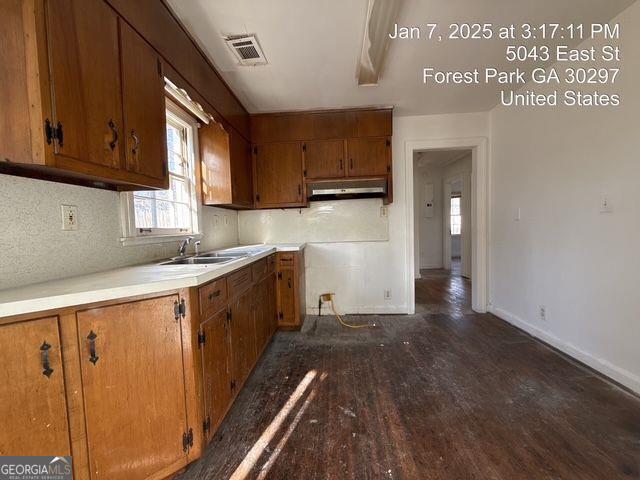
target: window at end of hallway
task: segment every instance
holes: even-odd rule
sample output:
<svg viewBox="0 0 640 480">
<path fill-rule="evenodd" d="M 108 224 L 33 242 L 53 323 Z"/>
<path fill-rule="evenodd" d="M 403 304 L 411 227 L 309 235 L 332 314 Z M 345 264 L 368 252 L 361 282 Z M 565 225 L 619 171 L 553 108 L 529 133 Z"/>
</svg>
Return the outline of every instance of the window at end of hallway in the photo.
<svg viewBox="0 0 640 480">
<path fill-rule="evenodd" d="M 451 199 L 451 210 L 450 219 L 451 231 L 451 235 L 460 235 L 461 233 L 462 218 L 461 217 L 461 196 L 453 196 Z"/>
</svg>

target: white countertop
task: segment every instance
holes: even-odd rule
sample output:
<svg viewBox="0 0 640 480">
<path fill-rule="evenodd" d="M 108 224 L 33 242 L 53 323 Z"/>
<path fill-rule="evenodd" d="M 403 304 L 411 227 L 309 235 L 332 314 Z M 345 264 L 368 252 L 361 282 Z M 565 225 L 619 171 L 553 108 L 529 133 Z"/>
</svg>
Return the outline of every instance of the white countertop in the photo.
<svg viewBox="0 0 640 480">
<path fill-rule="evenodd" d="M 245 247 L 260 250 L 258 253 L 223 264 L 187 265 L 160 265 L 156 263 L 144 265 L 125 267 L 102 272 L 39 283 L 0 291 L 0 318 L 17 315 L 81 305 L 91 303 L 198 286 L 222 276 L 278 251 L 299 251 L 305 248 L 305 243 L 270 245 L 253 245 Z"/>
</svg>

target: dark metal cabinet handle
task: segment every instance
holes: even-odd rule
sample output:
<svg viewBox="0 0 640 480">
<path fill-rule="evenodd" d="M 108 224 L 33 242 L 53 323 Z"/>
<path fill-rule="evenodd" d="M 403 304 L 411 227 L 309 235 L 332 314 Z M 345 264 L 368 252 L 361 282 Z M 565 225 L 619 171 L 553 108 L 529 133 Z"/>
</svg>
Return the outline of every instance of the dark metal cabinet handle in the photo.
<svg viewBox="0 0 640 480">
<path fill-rule="evenodd" d="M 208 297 L 210 301 L 214 299 L 216 297 L 220 296 L 221 292 L 221 290 L 219 289 L 215 291 L 211 293 L 210 293 Z"/>
<path fill-rule="evenodd" d="M 134 141 L 134 144 L 132 148 L 132 153 L 133 155 L 137 155 L 138 149 L 140 145 L 140 140 L 136 133 L 135 134 L 135 130 L 132 130 L 131 132 L 131 136 Z"/>
<path fill-rule="evenodd" d="M 342 172 L 343 168 L 343 159 L 339 159 L 339 168 Z"/>
<path fill-rule="evenodd" d="M 350 169 L 352 170 L 354 167 L 354 162 L 352 157 L 350 160 Z"/>
<path fill-rule="evenodd" d="M 99 358 L 96 354 L 96 349 L 95 340 L 98 336 L 94 333 L 96 332 L 91 331 L 87 338 L 89 341 L 89 345 L 90 355 L 89 360 L 92 364 L 96 364 Z"/>
<path fill-rule="evenodd" d="M 302 193 L 302 189 L 300 183 L 298 186 L 298 194 L 300 197 Z"/>
<path fill-rule="evenodd" d="M 288 280 L 288 288 L 291 289 L 292 287 L 292 283 L 290 277 Z"/>
<path fill-rule="evenodd" d="M 51 349 L 51 345 L 44 341 L 41 347 L 40 346 L 42 365 L 43 369 L 42 374 L 49 378 L 53 372 L 53 370 L 50 366 L 49 350 Z"/>
<path fill-rule="evenodd" d="M 113 120 L 110 120 L 108 124 L 108 125 L 112 132 L 112 141 L 108 144 L 112 151 L 116 148 L 118 140 L 118 129 Z"/>
</svg>

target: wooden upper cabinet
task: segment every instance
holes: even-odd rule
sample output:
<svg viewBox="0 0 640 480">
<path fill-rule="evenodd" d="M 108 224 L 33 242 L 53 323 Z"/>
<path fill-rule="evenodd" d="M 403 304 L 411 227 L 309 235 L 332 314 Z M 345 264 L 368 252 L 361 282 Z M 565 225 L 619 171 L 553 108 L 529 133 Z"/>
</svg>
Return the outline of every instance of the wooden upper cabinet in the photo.
<svg viewBox="0 0 640 480">
<path fill-rule="evenodd" d="M 0 172 L 18 175 L 41 177 L 59 181 L 113 189 L 163 189 L 168 187 L 163 73 L 158 55 L 104 0 L 31 0 L 23 2 L 12 0 L 2 4 L 0 43 L 6 47 L 0 55 L 2 92 L 0 98 L 4 114 L 0 118 Z"/>
<path fill-rule="evenodd" d="M 230 143 L 229 134 L 221 124 L 212 121 L 210 124 L 201 126 L 198 133 L 201 165 L 202 189 L 202 197 L 204 205 L 232 204 L 230 152 Z"/>
<path fill-rule="evenodd" d="M 159 188 L 168 188 L 166 132 L 166 114 L 163 71 L 161 59 L 153 49 L 126 22 L 120 21 L 120 37 L 124 123 L 123 139 L 126 146 L 126 169 L 152 179 Z"/>
<path fill-rule="evenodd" d="M 66 456 L 71 454 L 70 447 L 60 342 L 57 317 L 52 317 L 0 326 L 0 403 L 0 418 L 2 418 L 2 434 L 0 434 L 0 455 L 32 455 L 43 456 L 47 455 Z"/>
<path fill-rule="evenodd" d="M 231 174 L 232 196 L 232 205 L 242 208 L 248 208 L 252 207 L 254 203 L 253 184 L 253 172 L 251 151 L 251 147 L 250 143 L 234 130 L 231 133 Z"/>
<path fill-rule="evenodd" d="M 364 109 L 362 110 L 354 110 L 346 112 L 347 122 L 347 137 L 379 137 L 392 135 L 392 109 Z"/>
<path fill-rule="evenodd" d="M 236 208 L 249 208 L 253 206 L 253 174 L 250 144 L 239 134 L 234 129 L 229 133 L 222 125 L 214 122 L 199 129 L 199 139 L 201 163 L 202 189 L 203 204 L 226 206 Z"/>
<path fill-rule="evenodd" d="M 391 142 L 390 138 L 351 138 L 347 140 L 348 162 L 348 175 L 352 177 L 375 176 L 388 175 L 391 171 Z"/>
<path fill-rule="evenodd" d="M 181 320 L 175 318 L 174 305 L 179 299 L 177 294 L 162 297 L 81 311 L 76 314 L 80 347 L 80 357 L 91 479 L 135 480 L 149 478 L 163 478 L 185 464 L 187 454 L 183 448 L 183 435 L 187 432 L 186 407 L 181 332 Z"/>
<path fill-rule="evenodd" d="M 283 142 L 257 145 L 254 147 L 255 183 L 256 204 L 257 208 L 305 206 L 303 184 L 302 145 L 298 142 Z"/>
<path fill-rule="evenodd" d="M 305 178 L 310 179 L 337 178 L 345 176 L 345 144 L 344 140 L 321 140 L 317 141 L 311 141 L 303 143 L 304 168 Z"/>
<path fill-rule="evenodd" d="M 110 175 L 107 169 L 119 170 L 123 161 L 123 149 L 121 139 L 123 127 L 118 27 L 118 16 L 103 0 L 56 0 L 47 4 L 51 81 L 54 109 L 51 125 L 53 129 L 59 127 L 55 150 L 57 161 L 63 168 L 81 173 Z M 92 166 L 103 167 L 97 170 Z"/>
</svg>

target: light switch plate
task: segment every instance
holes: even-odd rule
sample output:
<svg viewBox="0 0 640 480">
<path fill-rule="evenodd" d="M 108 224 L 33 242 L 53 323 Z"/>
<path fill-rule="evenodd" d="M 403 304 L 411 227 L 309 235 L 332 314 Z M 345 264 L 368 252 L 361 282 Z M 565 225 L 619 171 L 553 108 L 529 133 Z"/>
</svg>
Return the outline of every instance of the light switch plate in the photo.
<svg viewBox="0 0 640 480">
<path fill-rule="evenodd" d="M 608 196 L 604 195 L 601 198 L 600 209 L 600 213 L 606 214 L 607 213 L 611 213 L 612 209 Z"/>
<path fill-rule="evenodd" d="M 78 230 L 78 207 L 73 205 L 61 205 L 62 217 L 62 230 L 69 231 L 74 231 Z"/>
</svg>

